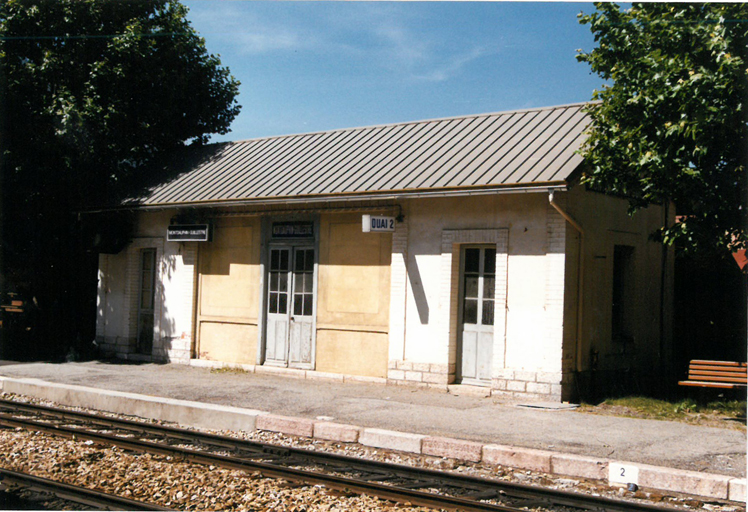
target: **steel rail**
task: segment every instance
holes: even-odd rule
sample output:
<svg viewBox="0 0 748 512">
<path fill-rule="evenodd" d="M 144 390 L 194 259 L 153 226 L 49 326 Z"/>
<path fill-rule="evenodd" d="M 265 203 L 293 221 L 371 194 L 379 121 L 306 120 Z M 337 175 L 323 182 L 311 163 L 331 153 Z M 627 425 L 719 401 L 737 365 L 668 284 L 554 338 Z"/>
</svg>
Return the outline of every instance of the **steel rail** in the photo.
<svg viewBox="0 0 748 512">
<path fill-rule="evenodd" d="M 117 446 L 121 448 L 148 453 L 154 453 L 173 457 L 182 460 L 251 472 L 259 472 L 262 476 L 293 481 L 311 485 L 321 484 L 334 489 L 359 492 L 401 502 L 406 501 L 419 505 L 469 511 L 488 511 L 517 512 L 521 509 L 472 501 L 439 494 L 433 495 L 419 491 L 363 481 L 359 481 L 327 474 L 300 470 L 259 462 L 247 461 L 219 455 L 165 445 L 152 442 L 127 439 L 32 421 L 9 418 L 5 415 L 0 415 L 0 423 L 10 426 L 23 428 L 70 438 L 85 439 L 104 444 Z"/>
<path fill-rule="evenodd" d="M 95 490 L 76 486 L 57 481 L 39 477 L 32 475 L 0 468 L 0 485 L 9 488 L 16 486 L 38 492 L 50 493 L 62 499 L 102 510 L 149 511 L 169 511 L 174 510 L 156 504 L 129 499 Z"/>
<path fill-rule="evenodd" d="M 0 410 L 20 410 L 30 413 L 52 415 L 62 420 L 93 422 L 103 428 L 113 430 L 120 429 L 140 437 L 155 436 L 161 439 L 160 443 L 113 436 L 15 418 L 6 414 L 0 414 L 0 423 L 26 428 L 39 429 L 68 437 L 78 437 L 135 450 L 155 452 L 181 457 L 192 461 L 261 472 L 268 476 L 323 484 L 330 487 L 350 489 L 360 485 L 362 492 L 400 501 L 405 499 L 413 503 L 423 498 L 418 504 L 466 510 L 518 510 L 514 508 L 475 501 L 479 499 L 526 500 L 518 506 L 528 506 L 528 500 L 534 505 L 575 507 L 584 510 L 600 510 L 622 512 L 644 511 L 659 512 L 676 509 L 660 506 L 612 499 L 603 497 L 449 473 L 296 448 L 278 446 L 172 427 L 151 424 L 4 400 L 0 400 Z M 286 459 L 282 464 L 314 464 L 326 467 L 325 471 L 340 472 L 352 471 L 364 475 L 356 480 L 278 466 L 274 458 Z M 230 457 L 201 451 L 168 446 L 169 440 L 185 444 L 191 443 L 202 448 L 234 453 L 245 452 L 245 458 Z M 471 499 L 404 489 L 403 485 L 418 488 L 446 488 L 456 490 Z M 246 457 L 273 461 L 272 465 L 265 462 L 250 461 Z M 375 481 L 395 481 L 394 485 L 375 484 Z M 448 500 L 460 500 L 449 505 Z"/>
</svg>

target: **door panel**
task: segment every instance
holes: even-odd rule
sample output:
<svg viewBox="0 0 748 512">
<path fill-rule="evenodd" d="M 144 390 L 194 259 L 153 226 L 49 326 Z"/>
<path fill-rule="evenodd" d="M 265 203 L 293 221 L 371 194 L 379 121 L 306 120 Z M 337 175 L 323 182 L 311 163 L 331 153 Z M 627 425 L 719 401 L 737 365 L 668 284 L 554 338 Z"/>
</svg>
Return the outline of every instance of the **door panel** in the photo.
<svg viewBox="0 0 748 512">
<path fill-rule="evenodd" d="M 288 316 L 289 296 L 288 284 L 291 256 L 291 250 L 287 248 L 270 248 L 270 262 L 268 274 L 267 327 L 266 336 L 266 362 L 273 364 L 287 366 L 289 314 Z"/>
<path fill-rule="evenodd" d="M 495 274 L 496 250 L 493 245 L 483 247 L 468 247 L 462 250 L 461 301 L 460 358 L 460 375 L 463 382 L 482 385 L 490 385 L 493 348 L 495 307 Z"/>
<path fill-rule="evenodd" d="M 294 367 L 307 368 L 311 367 L 314 298 L 313 289 L 314 267 L 314 248 L 294 248 L 293 285 L 293 306 L 290 321 L 290 336 L 289 365 Z"/>
<path fill-rule="evenodd" d="M 491 376 L 492 357 L 493 351 L 493 328 L 479 333 L 478 336 L 477 349 L 476 370 L 476 378 L 482 381 L 490 382 Z"/>
<path fill-rule="evenodd" d="M 308 369 L 312 367 L 312 360 L 314 325 L 314 274 L 315 252 L 313 248 L 305 247 L 271 247 L 268 274 L 267 319 L 265 360 L 268 364 Z"/>
</svg>

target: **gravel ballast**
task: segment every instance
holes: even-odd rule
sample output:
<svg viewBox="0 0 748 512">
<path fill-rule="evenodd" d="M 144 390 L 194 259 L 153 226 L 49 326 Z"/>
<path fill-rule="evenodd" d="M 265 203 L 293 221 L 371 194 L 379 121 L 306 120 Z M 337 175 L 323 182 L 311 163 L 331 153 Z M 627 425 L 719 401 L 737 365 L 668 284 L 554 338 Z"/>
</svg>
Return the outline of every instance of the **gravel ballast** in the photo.
<svg viewBox="0 0 748 512">
<path fill-rule="evenodd" d="M 406 506 L 366 496 L 353 495 L 317 486 L 301 486 L 294 483 L 265 478 L 258 473 L 250 473 L 185 462 L 161 455 L 140 454 L 114 447 L 99 446 L 90 441 L 73 441 L 16 429 L 2 429 L 0 433 L 0 460 L 3 467 L 139 500 L 149 501 L 180 510 L 318 510 L 322 511 L 351 510 L 429 510 L 424 508 Z M 279 445 L 333 452 L 356 457 L 434 469 L 446 470 L 477 476 L 613 497 L 623 497 L 695 510 L 712 510 L 720 512 L 742 512 L 746 508 L 739 504 L 715 501 L 709 502 L 686 496 L 640 491 L 635 493 L 609 487 L 598 482 L 565 478 L 534 472 L 465 462 L 452 459 L 403 453 L 351 444 L 317 440 L 261 431 L 239 433 L 220 431 L 215 433 Z M 11 398 L 53 406 L 57 404 L 3 394 L 1 398 Z M 69 409 L 90 412 L 78 408 Z"/>
</svg>

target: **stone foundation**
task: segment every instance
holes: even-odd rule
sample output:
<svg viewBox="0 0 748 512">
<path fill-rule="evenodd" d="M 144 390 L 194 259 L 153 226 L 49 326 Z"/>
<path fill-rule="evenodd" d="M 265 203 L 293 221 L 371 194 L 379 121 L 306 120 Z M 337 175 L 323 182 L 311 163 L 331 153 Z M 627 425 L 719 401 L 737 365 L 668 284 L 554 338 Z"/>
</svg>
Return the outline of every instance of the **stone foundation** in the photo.
<svg viewBox="0 0 748 512">
<path fill-rule="evenodd" d="M 537 400 L 562 402 L 562 372 L 539 372 L 509 369 L 503 369 L 491 381 L 490 392 L 491 396 L 502 396 L 515 399 Z M 455 380 L 455 364 L 448 364 L 419 363 L 399 360 L 389 360 L 387 383 L 391 385 L 410 385 L 447 390 L 447 384 L 452 384 Z"/>
<path fill-rule="evenodd" d="M 102 355 L 108 357 L 114 357 L 122 359 L 126 359 L 128 355 L 134 354 L 137 341 L 135 338 L 131 338 L 116 336 L 96 336 L 96 343 L 101 354 Z"/>
<path fill-rule="evenodd" d="M 191 339 L 187 337 L 163 338 L 155 343 L 151 354 L 141 354 L 136 351 L 137 342 L 136 338 L 96 336 L 96 342 L 101 355 L 108 357 L 112 357 L 124 360 L 166 363 L 190 364 L 191 349 Z"/>
<path fill-rule="evenodd" d="M 562 399 L 562 372 L 539 372 L 520 370 L 502 369 L 492 381 L 492 395 L 523 399 L 555 401 L 559 403 Z"/>
<path fill-rule="evenodd" d="M 388 367 L 387 383 L 397 385 L 416 385 L 422 387 L 436 388 L 446 390 L 454 375 L 454 364 L 449 364 L 420 363 L 398 360 L 390 360 Z"/>
</svg>

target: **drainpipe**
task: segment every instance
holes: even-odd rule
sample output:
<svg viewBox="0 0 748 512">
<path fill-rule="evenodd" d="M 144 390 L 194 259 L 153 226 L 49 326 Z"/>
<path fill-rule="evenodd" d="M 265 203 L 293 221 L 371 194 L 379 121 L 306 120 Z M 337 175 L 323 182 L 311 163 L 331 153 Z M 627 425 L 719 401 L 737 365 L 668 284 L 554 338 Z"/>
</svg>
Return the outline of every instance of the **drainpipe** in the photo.
<svg viewBox="0 0 748 512">
<path fill-rule="evenodd" d="M 554 201 L 554 190 L 549 190 L 548 195 L 549 204 L 579 233 L 578 273 L 577 274 L 578 281 L 577 300 L 577 325 L 576 346 L 575 365 L 577 373 L 582 371 L 582 332 L 584 277 L 584 231 L 580 225 Z"/>
</svg>

